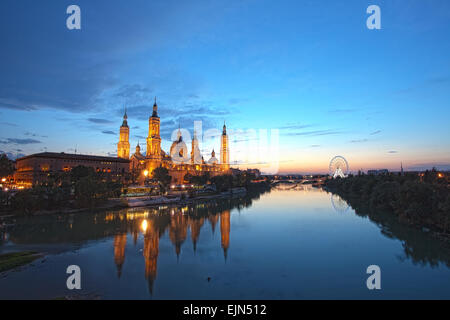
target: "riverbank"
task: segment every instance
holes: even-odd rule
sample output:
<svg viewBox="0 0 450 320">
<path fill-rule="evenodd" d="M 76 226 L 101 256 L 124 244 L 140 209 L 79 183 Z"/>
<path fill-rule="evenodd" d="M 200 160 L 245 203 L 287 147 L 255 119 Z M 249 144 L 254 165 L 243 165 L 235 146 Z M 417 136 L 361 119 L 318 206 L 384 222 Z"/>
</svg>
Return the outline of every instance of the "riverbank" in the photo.
<svg viewBox="0 0 450 320">
<path fill-rule="evenodd" d="M 28 264 L 37 259 L 42 257 L 42 255 L 36 252 L 30 251 L 25 251 L 21 252 L 17 252 L 2 254 L 0 256 L 0 273 L 14 269 Z"/>
<path fill-rule="evenodd" d="M 324 189 L 338 195 L 356 210 L 364 206 L 373 215 L 383 211 L 395 216 L 400 223 L 409 225 L 427 232 L 431 232 L 436 237 L 450 243 L 450 190 L 446 181 L 436 176 L 425 177 L 411 174 L 406 176 L 392 175 L 377 176 L 365 175 L 353 176 L 343 179 L 330 179 L 325 182 Z"/>
<path fill-rule="evenodd" d="M 52 210 L 40 210 L 27 214 L 27 215 L 33 216 L 59 214 L 74 214 L 94 211 L 99 212 L 109 210 L 132 208 L 150 207 L 164 205 L 182 205 L 222 198 L 229 198 L 246 195 L 249 192 L 254 192 L 260 190 L 266 190 L 271 187 L 266 184 L 256 184 L 253 186 L 248 188 L 240 187 L 232 188 L 228 191 L 202 194 L 200 193 L 193 196 L 187 192 L 182 194 L 163 196 L 165 195 L 153 196 L 121 197 L 122 198 L 110 198 L 95 207 L 73 208 L 60 208 Z M 0 228 L 2 228 L 2 220 L 8 218 L 19 216 L 24 216 L 23 212 L 8 211 L 6 212 L 0 212 Z"/>
</svg>

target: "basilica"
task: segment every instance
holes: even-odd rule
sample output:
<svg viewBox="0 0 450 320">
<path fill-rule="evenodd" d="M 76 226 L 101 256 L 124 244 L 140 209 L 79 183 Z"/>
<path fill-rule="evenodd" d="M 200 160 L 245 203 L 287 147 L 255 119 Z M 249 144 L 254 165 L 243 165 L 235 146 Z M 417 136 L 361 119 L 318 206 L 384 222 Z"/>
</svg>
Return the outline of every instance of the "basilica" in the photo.
<svg viewBox="0 0 450 320">
<path fill-rule="evenodd" d="M 123 118 L 123 122 L 120 128 L 119 141 L 117 147 L 117 154 L 119 158 L 130 160 L 130 172 L 138 172 L 138 179 L 142 184 L 148 176 L 150 178 L 154 169 L 161 166 L 168 169 L 170 175 L 173 183 L 182 184 L 186 174 L 196 175 L 200 175 L 207 171 L 211 176 L 225 174 L 230 172 L 229 159 L 229 146 L 226 125 L 224 124 L 220 140 L 220 161 L 216 158 L 214 149 L 212 150 L 210 159 L 205 160 L 201 154 L 198 140 L 195 130 L 191 143 L 191 152 L 189 156 L 186 144 L 183 140 L 180 128 L 178 131 L 176 140 L 172 144 L 168 155 L 161 147 L 160 126 L 160 119 L 158 115 L 158 108 L 155 97 L 152 114 L 149 118 L 148 136 L 146 140 L 147 149 L 145 155 L 141 153 L 141 149 L 138 142 L 135 153 L 130 157 L 129 129 L 126 111 Z"/>
</svg>

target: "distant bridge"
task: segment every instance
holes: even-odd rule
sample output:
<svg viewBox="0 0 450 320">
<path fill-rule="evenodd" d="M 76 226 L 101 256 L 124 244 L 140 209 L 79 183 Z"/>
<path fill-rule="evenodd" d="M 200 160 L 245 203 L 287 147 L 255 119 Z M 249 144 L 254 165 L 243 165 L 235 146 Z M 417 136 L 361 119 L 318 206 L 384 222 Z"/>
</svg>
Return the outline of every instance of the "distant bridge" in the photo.
<svg viewBox="0 0 450 320">
<path fill-rule="evenodd" d="M 271 184 L 272 187 L 281 190 L 297 190 L 301 189 L 302 190 L 306 188 L 304 187 L 311 186 L 318 187 L 322 186 L 325 180 L 325 178 L 311 178 L 309 179 L 301 179 L 279 180 L 273 180 Z"/>
</svg>

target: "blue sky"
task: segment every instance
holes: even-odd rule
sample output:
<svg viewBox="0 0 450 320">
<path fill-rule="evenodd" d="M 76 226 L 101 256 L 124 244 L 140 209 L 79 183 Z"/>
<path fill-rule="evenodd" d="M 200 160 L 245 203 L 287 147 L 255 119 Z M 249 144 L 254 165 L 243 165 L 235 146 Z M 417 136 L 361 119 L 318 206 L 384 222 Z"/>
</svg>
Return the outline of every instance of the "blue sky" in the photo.
<svg viewBox="0 0 450 320">
<path fill-rule="evenodd" d="M 124 107 L 128 109 L 132 150 L 139 139 L 143 148 L 153 97 L 157 96 L 162 125 L 163 148 L 168 151 L 172 132 L 180 126 L 192 132 L 193 121 L 202 121 L 203 130 L 214 128 L 220 130 L 225 120 L 230 132 L 232 162 L 244 166 L 263 168 L 273 162 L 279 172 L 324 172 L 334 154 L 344 155 L 353 170 L 376 168 L 398 169 L 401 161 L 408 170 L 436 166 L 450 170 L 450 40 L 450 4 L 447 0 L 331 1 L 264 1 L 260 0 L 220 1 L 81 1 L 46 1 L 2 0 L 0 6 L 0 150 L 15 156 L 44 151 L 73 152 L 114 156 Z M 66 8 L 73 3 L 81 7 L 82 30 L 68 30 Z M 381 30 L 368 30 L 366 9 L 371 3 L 381 7 Z M 258 134 L 260 129 L 278 133 L 278 145 L 268 154 L 257 149 L 267 138 Z M 202 147 L 206 160 L 211 149 L 219 150 L 219 139 L 205 139 Z"/>
</svg>

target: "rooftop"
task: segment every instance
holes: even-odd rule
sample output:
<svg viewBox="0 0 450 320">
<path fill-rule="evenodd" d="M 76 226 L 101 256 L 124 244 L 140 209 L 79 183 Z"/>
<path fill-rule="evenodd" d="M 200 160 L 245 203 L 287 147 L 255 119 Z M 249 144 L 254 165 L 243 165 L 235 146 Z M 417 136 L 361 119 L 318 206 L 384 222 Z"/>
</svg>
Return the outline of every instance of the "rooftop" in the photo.
<svg viewBox="0 0 450 320">
<path fill-rule="evenodd" d="M 87 160 L 104 161 L 117 162 L 128 163 L 129 161 L 130 160 L 116 157 L 110 157 L 90 155 L 76 154 L 70 154 L 62 152 L 61 153 L 51 152 L 42 152 L 44 153 L 40 153 L 29 155 L 18 159 L 15 161 L 20 161 L 25 159 L 34 158 L 49 158 L 60 159 L 83 160 Z"/>
</svg>

